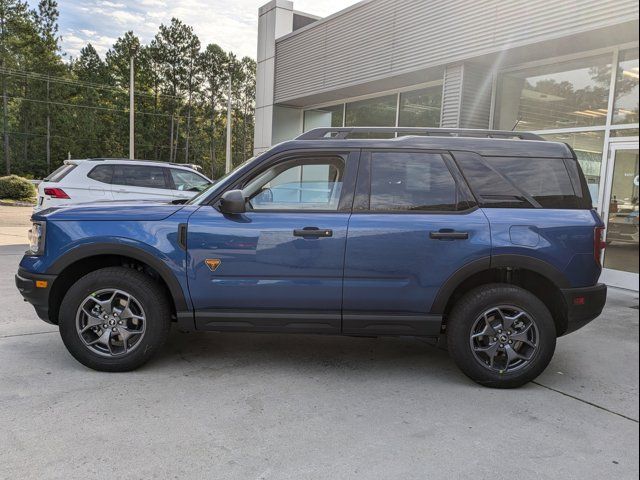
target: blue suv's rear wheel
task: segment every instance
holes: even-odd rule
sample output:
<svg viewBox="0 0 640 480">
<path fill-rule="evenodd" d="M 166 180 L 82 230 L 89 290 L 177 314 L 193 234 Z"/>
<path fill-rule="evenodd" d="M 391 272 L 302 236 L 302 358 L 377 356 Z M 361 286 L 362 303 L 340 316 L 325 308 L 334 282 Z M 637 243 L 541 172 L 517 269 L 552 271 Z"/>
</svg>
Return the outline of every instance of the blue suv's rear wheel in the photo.
<svg viewBox="0 0 640 480">
<path fill-rule="evenodd" d="M 170 326 L 170 310 L 163 291 L 150 277 L 138 271 L 121 267 L 110 267 L 94 271 L 79 279 L 69 290 L 62 301 L 59 318 L 60 333 L 67 349 L 79 361 L 90 368 L 107 371 L 126 371 L 134 369 L 146 362 L 162 345 L 166 339 Z"/>
<path fill-rule="evenodd" d="M 449 351 L 461 370 L 474 381 L 487 386 L 506 388 L 518 387 L 534 379 L 546 368 L 552 357 L 555 349 L 556 337 L 555 325 L 548 309 L 537 297 L 528 291 L 516 286 L 505 284 L 491 284 L 476 288 L 461 298 L 452 310 L 447 323 L 447 334 Z"/>
</svg>

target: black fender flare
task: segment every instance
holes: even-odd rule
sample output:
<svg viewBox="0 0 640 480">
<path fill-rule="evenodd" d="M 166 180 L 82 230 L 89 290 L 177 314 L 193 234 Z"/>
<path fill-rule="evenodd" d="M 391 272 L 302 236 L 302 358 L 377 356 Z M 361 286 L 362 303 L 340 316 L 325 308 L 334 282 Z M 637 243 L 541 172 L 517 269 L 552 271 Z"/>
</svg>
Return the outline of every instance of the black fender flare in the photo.
<svg viewBox="0 0 640 480">
<path fill-rule="evenodd" d="M 440 288 L 435 298 L 431 309 L 431 313 L 436 314 L 443 314 L 449 300 L 454 291 L 467 279 L 473 275 L 485 270 L 496 268 L 505 267 L 520 268 L 532 271 L 546 278 L 559 288 L 568 288 L 571 286 L 566 277 L 561 271 L 546 261 L 531 257 L 522 255 L 508 254 L 502 254 L 489 257 L 484 257 L 473 261 L 466 264 L 451 275 Z"/>
<path fill-rule="evenodd" d="M 167 286 L 172 296 L 177 312 L 183 312 L 191 310 L 184 294 L 183 290 L 174 273 L 163 261 L 142 249 L 134 246 L 114 243 L 93 243 L 82 245 L 72 249 L 57 259 L 47 270 L 46 274 L 58 275 L 64 271 L 67 267 L 83 259 L 95 256 L 104 255 L 119 255 L 128 257 L 146 264 L 155 270 L 163 280 Z"/>
</svg>

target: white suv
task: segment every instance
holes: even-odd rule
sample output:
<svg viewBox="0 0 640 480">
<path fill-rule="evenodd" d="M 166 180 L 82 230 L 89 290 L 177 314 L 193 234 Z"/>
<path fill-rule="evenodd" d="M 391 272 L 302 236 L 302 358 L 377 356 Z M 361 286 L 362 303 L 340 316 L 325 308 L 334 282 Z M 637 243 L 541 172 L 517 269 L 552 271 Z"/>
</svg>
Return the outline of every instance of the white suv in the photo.
<svg viewBox="0 0 640 480">
<path fill-rule="evenodd" d="M 211 180 L 186 165 L 140 160 L 112 159 L 86 159 L 82 160 L 65 160 L 64 164 L 43 180 L 38 187 L 38 197 L 35 211 L 54 206 L 101 201 L 122 200 L 147 200 L 170 201 L 190 198 L 211 184 Z"/>
</svg>

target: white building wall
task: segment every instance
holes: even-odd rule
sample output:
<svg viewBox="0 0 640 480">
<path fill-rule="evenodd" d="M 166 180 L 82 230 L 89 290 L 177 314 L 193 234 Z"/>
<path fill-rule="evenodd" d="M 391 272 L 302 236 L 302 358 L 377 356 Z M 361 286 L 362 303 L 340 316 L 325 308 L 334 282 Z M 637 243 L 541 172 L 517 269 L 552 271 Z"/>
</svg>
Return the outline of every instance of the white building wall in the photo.
<svg viewBox="0 0 640 480">
<path fill-rule="evenodd" d="M 258 41 L 256 79 L 256 101 L 254 147 L 254 153 L 259 153 L 267 149 L 273 142 L 275 51 L 276 39 L 293 31 L 293 2 L 286 0 L 273 0 L 259 9 L 258 30 Z"/>
</svg>

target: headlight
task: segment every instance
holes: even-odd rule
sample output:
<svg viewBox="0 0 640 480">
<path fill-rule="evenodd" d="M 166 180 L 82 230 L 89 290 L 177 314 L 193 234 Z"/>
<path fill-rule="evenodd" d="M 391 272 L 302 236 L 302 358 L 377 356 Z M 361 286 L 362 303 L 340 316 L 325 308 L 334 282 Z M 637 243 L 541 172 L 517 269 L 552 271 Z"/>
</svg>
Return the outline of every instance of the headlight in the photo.
<svg viewBox="0 0 640 480">
<path fill-rule="evenodd" d="M 45 231 L 45 222 L 33 222 L 31 227 L 28 233 L 29 243 L 29 249 L 27 253 L 31 255 L 41 255 L 44 253 Z"/>
</svg>

